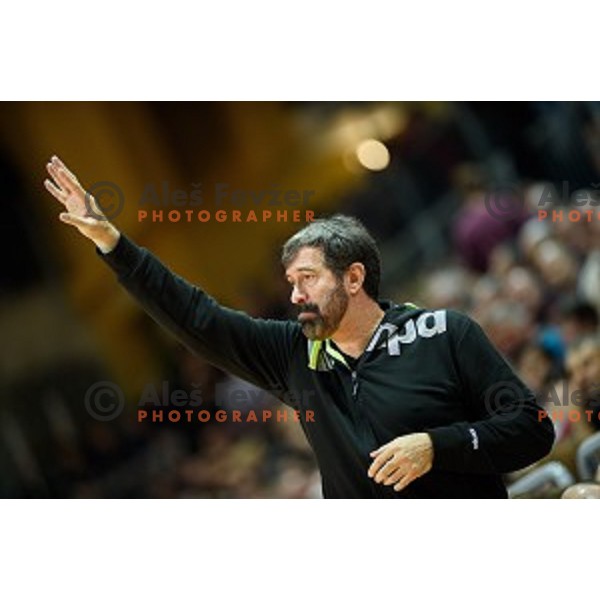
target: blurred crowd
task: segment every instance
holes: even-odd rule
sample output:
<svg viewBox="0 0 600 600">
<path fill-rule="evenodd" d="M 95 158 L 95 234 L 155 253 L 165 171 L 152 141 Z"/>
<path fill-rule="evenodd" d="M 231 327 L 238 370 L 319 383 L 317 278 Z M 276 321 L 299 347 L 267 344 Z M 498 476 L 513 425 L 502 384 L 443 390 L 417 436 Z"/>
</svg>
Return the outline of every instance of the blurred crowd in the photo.
<svg viewBox="0 0 600 600">
<path fill-rule="evenodd" d="M 555 219 L 542 218 L 538 211 L 544 198 L 557 193 L 551 182 L 534 182 L 523 186 L 502 202 L 486 184 L 481 170 L 470 165 L 471 180 L 463 189 L 463 204 L 452 225 L 453 259 L 424 278 L 420 295 L 424 304 L 432 308 L 454 308 L 468 313 L 480 323 L 494 344 L 510 362 L 535 395 L 543 409 L 553 420 L 557 436 L 555 446 L 549 456 L 527 471 L 556 460 L 571 474 L 574 481 L 583 476 L 576 460 L 580 445 L 600 430 L 600 192 L 592 188 L 574 191 L 555 205 Z M 535 494 L 557 494 L 556 486 L 549 485 L 547 490 Z M 592 219 L 578 218 L 574 213 L 583 213 L 591 210 Z M 493 210 L 492 202 L 504 207 L 503 215 Z M 506 477 L 509 483 L 525 474 L 521 472 Z M 592 475 L 600 484 L 600 469 Z"/>
</svg>

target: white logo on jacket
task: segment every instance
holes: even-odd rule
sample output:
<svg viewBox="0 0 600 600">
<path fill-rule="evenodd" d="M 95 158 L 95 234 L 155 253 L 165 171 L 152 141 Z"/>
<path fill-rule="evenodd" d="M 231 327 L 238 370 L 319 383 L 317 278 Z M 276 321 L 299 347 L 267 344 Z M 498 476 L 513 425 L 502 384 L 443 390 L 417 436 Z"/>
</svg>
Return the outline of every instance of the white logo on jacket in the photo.
<svg viewBox="0 0 600 600">
<path fill-rule="evenodd" d="M 438 311 L 422 313 L 416 320 L 411 319 L 406 322 L 400 331 L 397 325 L 390 323 L 384 323 L 379 326 L 366 350 L 371 351 L 376 348 L 387 347 L 389 355 L 399 356 L 401 353 L 401 344 L 412 344 L 418 337 L 425 338 L 430 338 L 436 335 L 442 334 L 447 331 L 446 310 L 438 310 Z"/>
</svg>

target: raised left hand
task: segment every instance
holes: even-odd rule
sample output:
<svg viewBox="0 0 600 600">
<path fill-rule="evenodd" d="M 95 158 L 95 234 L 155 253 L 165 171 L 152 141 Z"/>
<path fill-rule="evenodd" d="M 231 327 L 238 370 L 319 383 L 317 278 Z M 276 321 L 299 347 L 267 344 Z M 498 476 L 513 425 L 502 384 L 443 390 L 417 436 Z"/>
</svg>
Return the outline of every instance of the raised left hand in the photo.
<svg viewBox="0 0 600 600">
<path fill-rule="evenodd" d="M 374 459 L 368 471 L 368 476 L 374 478 L 375 482 L 388 486 L 393 485 L 396 492 L 403 489 L 416 479 L 424 475 L 432 468 L 433 458 L 433 446 L 430 436 L 426 433 L 417 433 L 398 437 L 370 453 Z"/>
</svg>

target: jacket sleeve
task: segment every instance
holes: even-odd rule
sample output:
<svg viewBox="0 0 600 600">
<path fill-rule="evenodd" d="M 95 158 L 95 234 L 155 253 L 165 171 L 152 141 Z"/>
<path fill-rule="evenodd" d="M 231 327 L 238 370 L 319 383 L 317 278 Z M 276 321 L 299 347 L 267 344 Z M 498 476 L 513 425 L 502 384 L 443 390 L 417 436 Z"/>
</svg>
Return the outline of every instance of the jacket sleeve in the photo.
<svg viewBox="0 0 600 600">
<path fill-rule="evenodd" d="M 162 262 L 146 249 L 138 246 L 122 233 L 118 243 L 110 253 L 104 254 L 96 249 L 97 254 L 115 271 L 119 282 L 150 316 L 193 352 L 201 355 L 216 366 L 277 395 L 281 395 L 287 388 L 288 367 L 299 330 L 295 322 L 255 319 L 242 312 L 223 307 L 204 291 L 171 272 Z"/>
<path fill-rule="evenodd" d="M 452 349 L 469 420 L 428 430 L 434 446 L 434 467 L 444 470 L 468 473 L 508 473 L 525 467 L 537 461 L 550 452 L 555 436 L 553 424 L 536 402 L 534 396 L 492 344 L 478 324 L 467 316 L 456 313 L 464 323 L 456 343 L 452 343 Z"/>
</svg>

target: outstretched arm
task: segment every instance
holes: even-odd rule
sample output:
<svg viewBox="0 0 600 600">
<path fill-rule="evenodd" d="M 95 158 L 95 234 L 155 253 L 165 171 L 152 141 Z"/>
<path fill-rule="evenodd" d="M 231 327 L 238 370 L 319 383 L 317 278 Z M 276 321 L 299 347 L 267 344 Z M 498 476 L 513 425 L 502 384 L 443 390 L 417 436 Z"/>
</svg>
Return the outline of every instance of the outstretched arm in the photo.
<svg viewBox="0 0 600 600">
<path fill-rule="evenodd" d="M 243 312 L 223 307 L 201 289 L 175 274 L 147 249 L 138 246 L 125 235 L 121 234 L 104 216 L 94 198 L 86 192 L 73 173 L 58 158 L 54 157 L 47 167 L 53 181 L 46 180 L 45 185 L 49 192 L 66 207 L 67 211 L 59 214 L 62 221 L 76 227 L 80 233 L 95 243 L 102 258 L 114 271 L 119 281 L 150 316 L 192 351 L 200 354 L 215 365 L 281 397 L 287 386 L 288 365 L 300 337 L 299 328 L 295 323 L 252 318 Z"/>
</svg>

